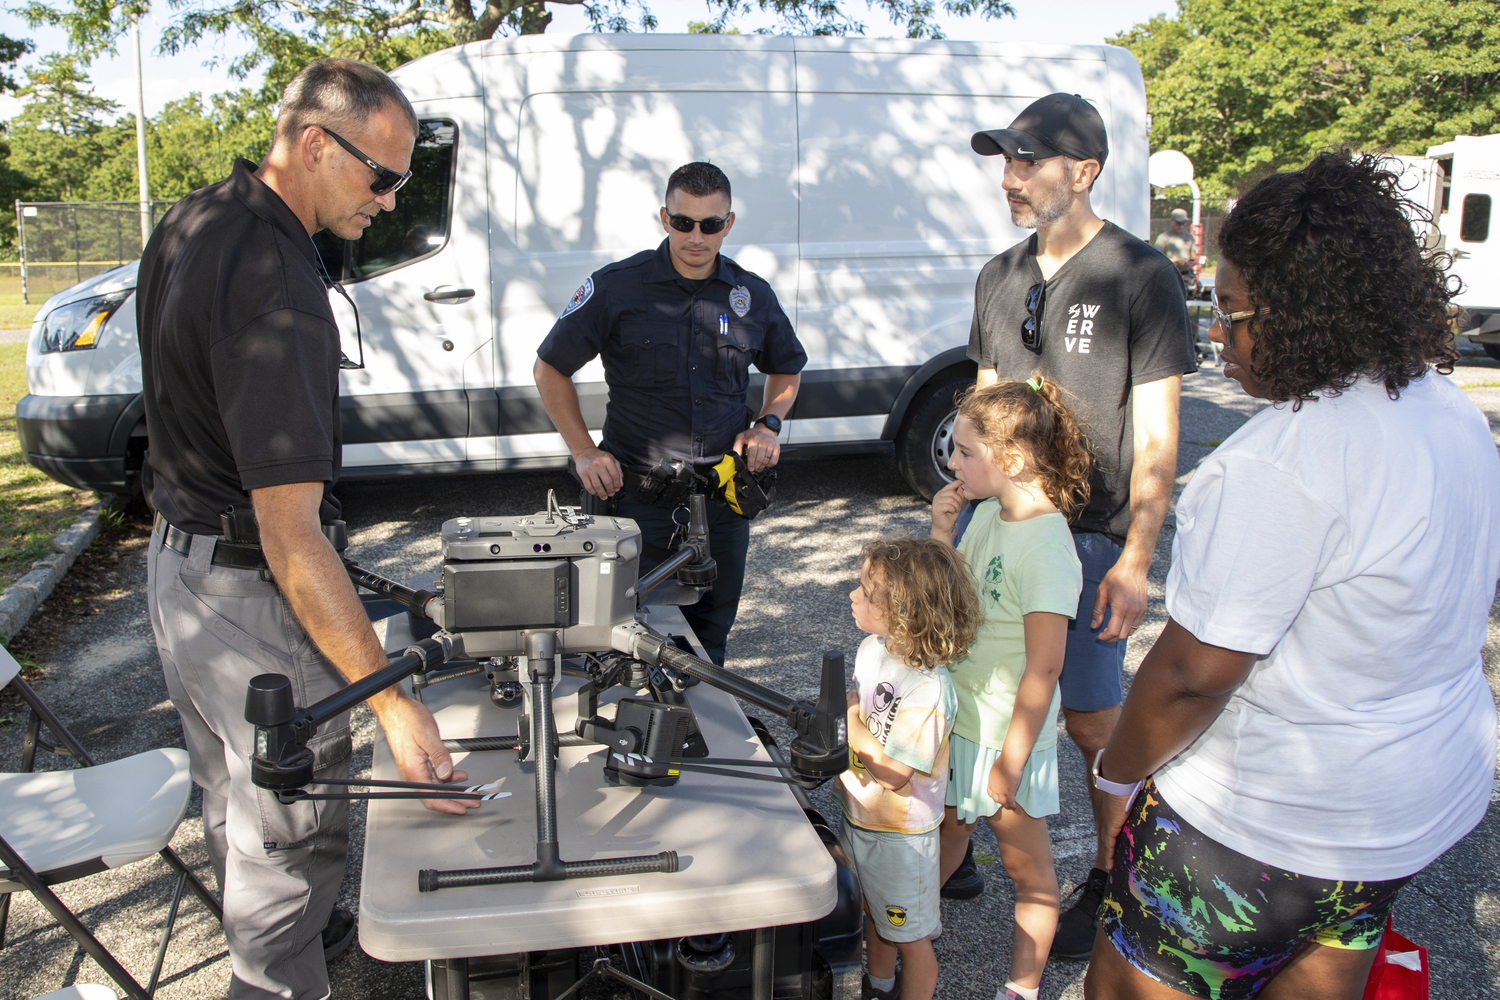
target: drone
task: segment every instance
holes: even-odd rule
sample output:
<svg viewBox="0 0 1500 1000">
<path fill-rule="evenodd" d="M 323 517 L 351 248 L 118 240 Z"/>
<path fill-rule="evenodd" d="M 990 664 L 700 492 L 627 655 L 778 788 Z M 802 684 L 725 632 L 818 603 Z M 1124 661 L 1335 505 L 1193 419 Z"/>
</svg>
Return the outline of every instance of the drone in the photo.
<svg viewBox="0 0 1500 1000">
<path fill-rule="evenodd" d="M 419 891 L 679 870 L 676 852 L 569 862 L 560 857 L 555 778 L 559 746 L 603 746 L 605 779 L 610 785 L 672 787 L 682 772 L 695 772 L 816 787 L 849 767 L 845 707 L 845 665 L 842 651 L 824 652 L 817 702 L 793 699 L 695 656 L 684 637 L 663 634 L 646 625 L 646 604 L 693 604 L 712 584 L 717 572 L 708 541 L 706 497 L 699 493 L 683 498 L 687 516 L 669 547 L 670 557 L 640 577 L 641 531 L 631 519 L 561 506 L 549 489 L 546 510 L 528 516 L 452 518 L 441 526 L 443 564 L 431 590 L 406 587 L 345 560 L 354 584 L 407 611 L 419 638 L 381 669 L 308 707 L 295 706 L 291 681 L 281 674 L 261 674 L 249 682 L 245 717 L 256 729 L 251 780 L 286 804 L 303 800 L 361 798 L 456 798 L 486 800 L 504 796 L 488 785 L 463 787 L 395 781 L 333 781 L 314 777 L 314 756 L 307 746 L 319 726 L 410 677 L 417 698 L 430 685 L 485 673 L 495 705 L 523 708 L 518 733 L 445 741 L 448 749 L 472 752 L 508 750 L 536 760 L 537 858 L 531 865 L 418 872 Z M 795 734 L 786 760 L 752 761 L 712 757 L 683 692 L 699 682 L 721 689 L 786 721 Z M 563 673 L 580 677 L 578 722 L 573 733 L 558 733 L 553 710 L 553 681 Z M 617 701 L 613 718 L 599 715 L 599 695 L 621 685 L 634 693 Z M 308 785 L 375 787 L 380 792 L 309 791 Z"/>
</svg>

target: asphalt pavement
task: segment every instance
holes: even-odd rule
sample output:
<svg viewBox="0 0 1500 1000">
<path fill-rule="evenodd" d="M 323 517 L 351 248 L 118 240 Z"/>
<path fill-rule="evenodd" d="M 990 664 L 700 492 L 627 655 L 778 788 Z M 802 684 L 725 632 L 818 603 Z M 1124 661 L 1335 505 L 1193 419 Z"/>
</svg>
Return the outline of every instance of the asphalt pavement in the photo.
<svg viewBox="0 0 1500 1000">
<path fill-rule="evenodd" d="M 782 494 L 773 508 L 754 522 L 745 596 L 730 644 L 730 668 L 796 697 L 815 696 L 821 650 L 838 647 L 852 653 L 862 636 L 850 619 L 848 601 L 859 545 L 883 534 L 926 533 L 928 508 L 907 489 L 889 458 L 790 459 L 782 465 Z M 34 660 L 48 675 L 37 687 L 99 759 L 113 759 L 156 746 L 182 745 L 176 715 L 166 697 L 146 615 L 144 562 L 134 556 L 90 614 L 32 646 Z M 1500 998 L 1500 821 L 1492 811 L 1475 831 L 1411 883 L 1397 908 L 1397 928 L 1430 949 L 1433 997 Z M 529 513 L 541 508 L 548 488 L 573 490 L 565 473 L 351 482 L 339 487 L 360 564 L 397 580 L 437 568 L 437 527 L 452 516 Z M 1012 894 L 990 834 L 982 824 L 976 843 L 989 887 L 980 899 L 943 903 L 944 935 L 938 943 L 941 998 L 989 998 L 1003 980 L 1009 960 Z M 145 978 L 167 907 L 171 881 L 163 864 L 150 860 L 58 889 L 130 970 Z M 109 982 L 27 894 L 16 895 L 0 960 L 0 997 L 30 998 L 75 982 Z M 1210 368 L 1185 381 L 1178 486 L 1185 484 L 1200 461 L 1261 406 Z M 224 939 L 215 922 L 190 900 L 185 903 L 158 996 L 163 1000 L 223 996 L 230 975 Z M 1062 813 L 1049 820 L 1064 894 L 1089 872 L 1093 835 L 1078 752 L 1062 737 Z M 400 1000 L 425 996 L 422 965 L 378 963 L 354 947 L 330 966 L 334 998 Z M 1132 673 L 1166 621 L 1161 599 L 1172 535 L 1170 518 L 1150 574 L 1151 600 L 1145 624 L 1131 643 L 1127 668 Z M 1500 426 L 1500 364 L 1478 359 L 1456 373 L 1496 428 Z M 1085 963 L 1053 962 L 1044 979 L 1042 997 L 1080 1000 Z M 210 882 L 196 797 L 173 845 Z M 355 805 L 351 859 L 343 889 L 344 905 L 357 907 L 364 812 Z M 0 767 L 17 767 L 25 717 L 12 708 L 8 724 L 0 721 Z M 1493 610 L 1484 664 L 1493 689 L 1500 685 L 1500 617 Z M 374 726 L 367 710 L 356 712 L 356 769 L 368 767 Z M 1400 775 L 1391 775 L 1392 808 L 1400 808 Z M 817 799 L 831 818 L 839 811 L 824 792 Z"/>
</svg>

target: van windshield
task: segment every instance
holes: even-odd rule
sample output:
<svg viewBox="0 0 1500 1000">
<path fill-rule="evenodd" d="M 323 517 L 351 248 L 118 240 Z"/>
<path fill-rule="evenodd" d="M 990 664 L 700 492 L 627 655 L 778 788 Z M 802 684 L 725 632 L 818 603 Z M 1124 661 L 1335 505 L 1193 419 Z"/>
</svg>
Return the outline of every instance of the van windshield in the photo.
<svg viewBox="0 0 1500 1000">
<path fill-rule="evenodd" d="M 343 241 L 325 230 L 312 238 L 333 278 L 346 283 L 358 282 L 436 253 L 447 243 L 450 225 L 457 131 L 455 123 L 445 120 L 425 120 L 412 156 L 410 181 L 397 193 L 395 210 L 378 214 L 359 240 Z"/>
</svg>

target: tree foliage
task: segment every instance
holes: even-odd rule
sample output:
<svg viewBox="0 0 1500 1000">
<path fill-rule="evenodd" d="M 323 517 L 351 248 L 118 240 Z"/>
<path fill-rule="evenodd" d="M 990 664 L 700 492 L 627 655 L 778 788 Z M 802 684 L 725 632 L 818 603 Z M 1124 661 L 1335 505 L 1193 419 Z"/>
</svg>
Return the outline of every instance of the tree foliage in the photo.
<svg viewBox="0 0 1500 1000">
<path fill-rule="evenodd" d="M 160 41 L 160 51 L 175 55 L 204 39 L 234 33 L 252 42 L 252 52 L 228 65 L 240 79 L 261 68 L 265 70 L 262 96 L 274 101 L 294 74 L 310 60 L 329 55 L 361 59 L 389 69 L 426 53 L 498 35 L 543 33 L 557 5 L 581 7 L 597 32 L 653 31 L 658 25 L 647 0 L 477 0 L 413 0 L 169 0 L 173 16 Z M 66 28 L 72 49 L 84 57 L 115 51 L 117 40 L 149 6 L 149 0 L 21 0 L 13 9 L 33 26 L 50 25 Z M 844 7 L 845 0 L 706 0 L 713 19 L 702 23 L 707 31 L 729 33 L 734 17 L 754 12 L 774 13 L 783 30 L 801 34 L 838 35 L 863 33 L 866 26 Z M 884 15 L 914 38 L 942 38 L 935 14 L 996 18 L 1015 14 L 1011 0 L 865 0 L 867 9 Z"/>
<path fill-rule="evenodd" d="M 1488 134 L 1500 124 L 1500 4 L 1490 0 L 1180 0 L 1175 17 L 1160 15 L 1109 40 L 1133 51 L 1142 66 L 1152 118 L 1151 147 L 1181 149 L 1193 162 L 1206 194 L 1228 194 L 1274 169 L 1306 162 L 1318 150 L 1341 144 L 1415 155 L 1458 134 Z"/>
</svg>

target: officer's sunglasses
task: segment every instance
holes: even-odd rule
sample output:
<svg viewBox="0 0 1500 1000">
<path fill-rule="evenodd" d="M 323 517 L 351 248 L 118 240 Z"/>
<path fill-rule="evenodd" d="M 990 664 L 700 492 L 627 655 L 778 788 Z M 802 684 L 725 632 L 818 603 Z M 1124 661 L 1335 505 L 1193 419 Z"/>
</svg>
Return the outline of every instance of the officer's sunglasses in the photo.
<svg viewBox="0 0 1500 1000">
<path fill-rule="evenodd" d="M 1024 346 L 1034 352 L 1040 352 L 1042 336 L 1041 327 L 1043 316 L 1045 293 L 1045 281 L 1034 284 L 1028 291 L 1025 302 L 1028 318 L 1022 322 L 1021 339 Z"/>
<path fill-rule="evenodd" d="M 705 236 L 714 235 L 722 231 L 728 223 L 729 216 L 696 220 L 682 214 L 670 214 L 668 218 L 668 222 L 672 229 L 682 233 L 691 233 L 696 225 Z"/>
<path fill-rule="evenodd" d="M 399 173 L 378 163 L 328 127 L 319 125 L 318 127 L 337 142 L 340 146 L 375 172 L 376 178 L 370 183 L 370 189 L 375 196 L 397 191 L 413 176 L 409 169 L 404 173 Z"/>
</svg>

